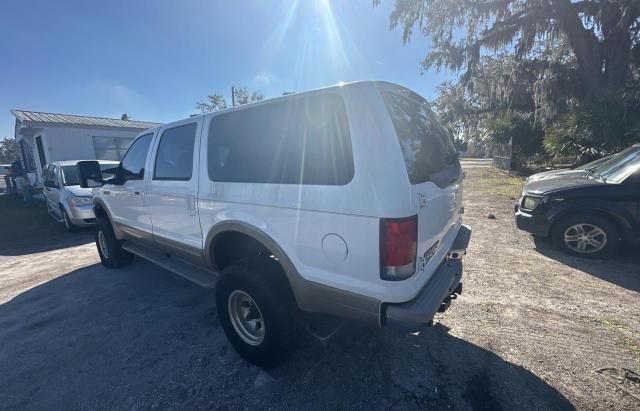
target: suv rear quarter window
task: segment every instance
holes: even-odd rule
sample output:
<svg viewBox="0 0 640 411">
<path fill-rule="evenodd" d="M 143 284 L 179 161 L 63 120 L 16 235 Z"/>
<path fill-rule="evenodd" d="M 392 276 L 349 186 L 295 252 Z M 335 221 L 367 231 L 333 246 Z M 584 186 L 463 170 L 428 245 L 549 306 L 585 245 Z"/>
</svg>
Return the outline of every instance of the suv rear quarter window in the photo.
<svg viewBox="0 0 640 411">
<path fill-rule="evenodd" d="M 380 85 L 380 90 L 392 121 L 401 147 L 409 179 L 412 184 L 418 184 L 430 181 L 441 187 L 447 186 L 458 178 L 460 174 L 460 166 L 457 153 L 446 131 L 441 125 L 425 99 L 407 89 L 398 86 Z"/>
<path fill-rule="evenodd" d="M 221 182 L 326 185 L 344 185 L 351 181 L 354 171 L 351 142 L 345 108 L 341 96 L 334 94 L 296 97 L 218 115 L 212 118 L 209 129 L 208 158 L 208 172 L 211 180 Z"/>
</svg>

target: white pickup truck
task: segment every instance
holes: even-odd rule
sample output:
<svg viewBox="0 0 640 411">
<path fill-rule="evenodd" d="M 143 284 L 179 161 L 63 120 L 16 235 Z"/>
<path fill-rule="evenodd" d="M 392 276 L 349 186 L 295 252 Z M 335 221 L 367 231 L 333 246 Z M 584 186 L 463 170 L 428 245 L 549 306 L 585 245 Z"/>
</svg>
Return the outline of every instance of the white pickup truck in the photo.
<svg viewBox="0 0 640 411">
<path fill-rule="evenodd" d="M 181 120 L 144 132 L 134 141 L 110 179 L 104 179 L 96 161 L 78 163 L 83 187 L 93 187 L 97 247 L 103 264 L 113 269 L 129 263 L 136 254 L 205 287 L 215 288 L 218 317 L 232 345 L 246 360 L 268 368 L 284 360 L 294 344 L 301 313 L 322 313 L 379 326 L 391 325 L 410 332 L 421 330 L 461 292 L 462 261 L 472 232 L 462 224 L 462 172 L 454 146 L 423 98 L 407 89 L 390 83 L 365 81 L 294 94 Z"/>
</svg>

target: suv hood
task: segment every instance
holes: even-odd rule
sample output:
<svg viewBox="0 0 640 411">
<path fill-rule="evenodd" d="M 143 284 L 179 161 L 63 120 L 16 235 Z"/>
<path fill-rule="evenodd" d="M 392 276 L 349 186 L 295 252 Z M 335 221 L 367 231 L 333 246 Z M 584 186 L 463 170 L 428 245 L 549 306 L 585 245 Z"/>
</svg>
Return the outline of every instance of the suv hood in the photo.
<svg viewBox="0 0 640 411">
<path fill-rule="evenodd" d="M 68 191 L 75 196 L 82 197 L 91 197 L 92 193 L 91 189 L 85 188 L 80 187 L 79 185 L 74 185 L 70 186 L 65 186 L 64 188 Z"/>
<path fill-rule="evenodd" d="M 586 173 L 583 172 L 579 173 L 575 173 L 557 174 L 552 177 L 535 180 L 525 183 L 523 190 L 523 194 L 543 195 L 548 193 L 588 186 L 606 185 L 606 183 L 594 178 L 587 177 Z"/>
<path fill-rule="evenodd" d="M 562 169 L 558 170 L 551 170 L 539 173 L 534 174 L 526 179 L 526 183 L 552 178 L 567 176 L 585 176 L 588 174 L 588 170 L 568 169 Z"/>
</svg>

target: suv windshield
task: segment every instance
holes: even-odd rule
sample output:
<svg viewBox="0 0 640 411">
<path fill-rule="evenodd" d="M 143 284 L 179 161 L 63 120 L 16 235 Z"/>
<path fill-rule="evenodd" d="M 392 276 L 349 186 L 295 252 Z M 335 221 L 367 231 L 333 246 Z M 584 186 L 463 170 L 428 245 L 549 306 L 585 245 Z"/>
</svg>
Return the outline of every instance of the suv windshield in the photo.
<svg viewBox="0 0 640 411">
<path fill-rule="evenodd" d="M 78 169 L 76 165 L 70 165 L 61 167 L 63 184 L 65 186 L 80 185 Z"/>
<path fill-rule="evenodd" d="M 460 166 L 457 153 L 452 142 L 432 111 L 427 101 L 423 98 L 407 89 L 395 86 L 382 85 L 380 90 L 392 120 L 403 154 L 409 178 L 412 184 L 418 184 L 430 181 L 441 187 L 449 185 L 460 176 Z"/>
<path fill-rule="evenodd" d="M 630 175 L 640 168 L 640 146 L 634 146 L 628 148 L 600 166 L 597 171 L 597 175 L 609 183 L 621 183 Z"/>
<path fill-rule="evenodd" d="M 78 169 L 77 165 L 68 165 L 66 166 L 61 166 L 62 174 L 62 182 L 64 186 L 69 186 L 80 185 Z M 114 175 L 109 173 L 104 173 L 104 171 L 112 168 L 117 167 L 117 164 L 100 164 L 100 167 L 103 172 L 103 178 L 107 179 Z"/>
</svg>

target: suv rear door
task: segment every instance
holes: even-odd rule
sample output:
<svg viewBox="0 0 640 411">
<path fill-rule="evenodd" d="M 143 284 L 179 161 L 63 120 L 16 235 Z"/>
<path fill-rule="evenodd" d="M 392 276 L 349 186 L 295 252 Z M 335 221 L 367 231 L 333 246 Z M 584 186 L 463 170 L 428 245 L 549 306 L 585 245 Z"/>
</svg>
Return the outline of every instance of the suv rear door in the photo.
<svg viewBox="0 0 640 411">
<path fill-rule="evenodd" d="M 148 208 L 152 223 L 154 240 L 157 245 L 200 263 L 202 252 L 202 234 L 196 205 L 198 190 L 198 154 L 199 139 L 203 117 L 184 120 L 164 127 L 159 130 L 152 154 L 152 172 L 149 177 L 147 189 Z"/>
<path fill-rule="evenodd" d="M 417 270 L 422 270 L 431 263 L 435 266 L 439 264 L 455 238 L 459 222 L 462 202 L 462 173 L 457 153 L 448 135 L 441 125 L 425 100 L 417 94 L 399 86 L 383 84 L 380 89 L 395 129 L 404 158 L 408 176 L 412 188 L 412 206 L 418 217 L 418 259 Z"/>
</svg>

